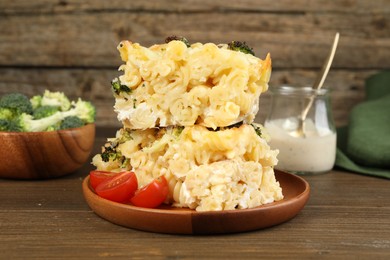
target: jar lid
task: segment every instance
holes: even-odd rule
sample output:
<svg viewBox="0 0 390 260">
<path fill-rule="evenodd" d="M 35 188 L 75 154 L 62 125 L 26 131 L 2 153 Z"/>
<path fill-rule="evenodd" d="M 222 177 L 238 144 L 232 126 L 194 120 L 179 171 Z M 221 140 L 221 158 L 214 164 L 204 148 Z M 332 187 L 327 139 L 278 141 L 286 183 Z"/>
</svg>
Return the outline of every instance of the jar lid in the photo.
<svg viewBox="0 0 390 260">
<path fill-rule="evenodd" d="M 324 88 L 317 90 L 319 89 L 314 89 L 311 87 L 296 87 L 285 85 L 281 85 L 283 86 L 275 87 L 270 87 L 269 89 L 271 93 L 276 94 L 288 95 L 305 96 L 322 95 L 326 95 L 329 91 L 329 90 Z"/>
</svg>

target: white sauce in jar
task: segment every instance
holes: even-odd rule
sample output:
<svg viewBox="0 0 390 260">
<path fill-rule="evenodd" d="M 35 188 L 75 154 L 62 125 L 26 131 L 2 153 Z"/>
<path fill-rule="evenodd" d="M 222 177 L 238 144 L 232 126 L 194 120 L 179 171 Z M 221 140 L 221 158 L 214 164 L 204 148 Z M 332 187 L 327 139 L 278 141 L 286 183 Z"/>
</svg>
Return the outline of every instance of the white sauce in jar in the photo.
<svg viewBox="0 0 390 260">
<path fill-rule="evenodd" d="M 286 119 L 278 119 L 265 122 L 265 126 L 271 138 L 270 145 L 272 149 L 278 149 L 279 153 L 278 158 L 279 162 L 275 168 L 277 169 L 295 172 L 316 173 L 329 171 L 333 166 L 335 162 L 336 152 L 336 133 L 326 127 L 322 128 L 314 125 L 312 119 L 306 119 L 305 124 L 305 131 L 306 137 L 295 137 L 288 134 L 297 127 L 297 120 L 292 118 Z"/>
</svg>

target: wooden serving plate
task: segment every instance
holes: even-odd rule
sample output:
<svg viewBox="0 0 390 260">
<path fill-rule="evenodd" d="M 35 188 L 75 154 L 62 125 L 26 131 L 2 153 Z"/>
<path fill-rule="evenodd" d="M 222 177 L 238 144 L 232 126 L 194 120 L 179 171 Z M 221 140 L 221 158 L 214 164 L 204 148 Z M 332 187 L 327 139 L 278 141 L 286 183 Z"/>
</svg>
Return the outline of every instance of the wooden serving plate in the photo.
<svg viewBox="0 0 390 260">
<path fill-rule="evenodd" d="M 284 199 L 280 201 L 249 209 L 222 211 L 199 212 L 189 209 L 183 209 L 164 206 L 154 209 L 141 208 L 130 205 L 113 202 L 102 198 L 95 194 L 89 184 L 89 176 L 85 178 L 82 185 L 84 196 L 90 208 L 99 216 L 115 224 L 130 228 L 146 231 L 162 233 L 181 234 L 212 234 L 233 233 L 249 231 L 265 228 L 279 224 L 289 220 L 296 216 L 302 209 L 308 200 L 310 192 L 309 184 L 299 176 L 276 170 L 276 178 L 280 183 L 283 190 Z"/>
</svg>

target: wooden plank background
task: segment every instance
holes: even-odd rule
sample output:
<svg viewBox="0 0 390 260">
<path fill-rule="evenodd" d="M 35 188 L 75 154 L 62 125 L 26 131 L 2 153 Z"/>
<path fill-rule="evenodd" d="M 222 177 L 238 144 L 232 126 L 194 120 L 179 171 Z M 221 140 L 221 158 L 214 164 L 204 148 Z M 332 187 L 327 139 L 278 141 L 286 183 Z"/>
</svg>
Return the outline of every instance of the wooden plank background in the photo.
<svg viewBox="0 0 390 260">
<path fill-rule="evenodd" d="M 110 89 L 110 80 L 118 74 L 117 69 L 121 62 L 116 46 L 121 40 L 126 39 L 146 45 L 162 42 L 169 35 L 183 35 L 192 42 L 213 42 L 220 43 L 235 40 L 245 41 L 254 48 L 256 55 L 262 58 L 270 51 L 273 61 L 272 87 L 282 84 L 305 85 L 312 83 L 328 52 L 335 33 L 340 31 L 341 37 L 334 63 L 325 85 L 332 90 L 332 104 L 336 125 L 346 125 L 351 108 L 364 99 L 364 80 L 379 71 L 390 69 L 390 0 L 340 0 L 336 1 L 318 0 L 245 0 L 237 1 L 215 0 L 171 0 L 151 1 L 135 0 L 129 1 L 55 0 L 0 0 L 0 95 L 15 91 L 30 95 L 41 93 L 46 89 L 65 92 L 71 99 L 79 96 L 93 102 L 98 109 L 97 126 L 119 126 L 112 108 L 114 102 Z M 268 110 L 270 95 L 266 94 L 261 97 L 261 108 L 256 121 L 262 122 Z"/>
</svg>

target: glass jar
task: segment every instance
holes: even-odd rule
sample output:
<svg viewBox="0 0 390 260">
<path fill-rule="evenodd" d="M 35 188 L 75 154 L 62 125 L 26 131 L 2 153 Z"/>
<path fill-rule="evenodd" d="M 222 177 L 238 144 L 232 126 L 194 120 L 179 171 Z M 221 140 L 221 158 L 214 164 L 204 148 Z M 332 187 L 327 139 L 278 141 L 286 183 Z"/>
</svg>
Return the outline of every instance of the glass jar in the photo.
<svg viewBox="0 0 390 260">
<path fill-rule="evenodd" d="M 284 86 L 276 88 L 269 88 L 272 95 L 271 108 L 264 125 L 268 131 L 271 138 L 270 144 L 271 149 L 279 149 L 277 169 L 299 174 L 315 174 L 327 172 L 333 168 L 336 155 L 336 133 L 330 105 L 330 100 L 329 91 L 325 89 L 316 90 L 309 87 L 305 88 L 299 87 Z M 299 129 L 303 129 L 303 134 L 300 134 Z M 300 119 L 303 124 L 303 128 L 300 125 Z M 303 114 L 306 109 L 307 115 Z"/>
</svg>

